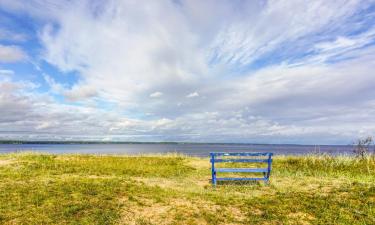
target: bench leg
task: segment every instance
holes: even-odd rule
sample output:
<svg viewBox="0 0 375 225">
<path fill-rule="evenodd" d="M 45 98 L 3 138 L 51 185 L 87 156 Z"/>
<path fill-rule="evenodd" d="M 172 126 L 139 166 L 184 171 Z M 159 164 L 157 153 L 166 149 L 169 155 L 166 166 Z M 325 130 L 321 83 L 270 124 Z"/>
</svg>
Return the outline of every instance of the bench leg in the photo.
<svg viewBox="0 0 375 225">
<path fill-rule="evenodd" d="M 267 185 L 269 185 L 269 173 L 263 172 L 264 178 L 264 183 Z"/>
<path fill-rule="evenodd" d="M 215 155 L 212 153 L 210 153 L 211 157 L 211 163 L 212 179 L 212 183 L 215 187 L 216 185 L 216 177 L 215 162 Z"/>
<path fill-rule="evenodd" d="M 212 173 L 212 183 L 215 187 L 217 183 L 216 177 L 216 171 Z"/>
<path fill-rule="evenodd" d="M 270 181 L 269 180 L 269 175 L 271 174 L 267 173 L 265 175 L 265 184 L 268 185 L 269 185 Z"/>
</svg>

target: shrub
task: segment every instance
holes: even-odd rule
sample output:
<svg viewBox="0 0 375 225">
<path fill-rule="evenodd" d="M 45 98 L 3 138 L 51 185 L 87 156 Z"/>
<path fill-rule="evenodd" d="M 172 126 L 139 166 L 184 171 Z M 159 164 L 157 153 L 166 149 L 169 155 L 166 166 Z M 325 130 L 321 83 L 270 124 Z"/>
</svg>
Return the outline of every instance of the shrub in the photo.
<svg viewBox="0 0 375 225">
<path fill-rule="evenodd" d="M 363 138 L 358 139 L 354 144 L 354 152 L 357 157 L 364 159 L 366 156 L 370 151 L 370 147 L 371 147 L 373 143 L 373 139 L 370 135 L 369 137 Z"/>
</svg>

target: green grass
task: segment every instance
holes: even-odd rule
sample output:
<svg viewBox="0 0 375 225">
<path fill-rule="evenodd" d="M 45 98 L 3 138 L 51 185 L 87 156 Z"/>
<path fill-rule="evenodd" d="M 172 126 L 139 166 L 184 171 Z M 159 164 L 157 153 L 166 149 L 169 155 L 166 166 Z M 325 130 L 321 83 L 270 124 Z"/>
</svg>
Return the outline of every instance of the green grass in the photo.
<svg viewBox="0 0 375 225">
<path fill-rule="evenodd" d="M 312 156 L 279 156 L 274 158 L 270 186 L 259 183 L 226 183 L 215 188 L 210 185 L 210 165 L 207 158 L 203 159 L 176 155 L 112 156 L 77 155 L 56 155 L 23 153 L 0 155 L 0 224 L 375 224 L 375 157 L 369 157 L 363 160 L 348 157 Z"/>
</svg>

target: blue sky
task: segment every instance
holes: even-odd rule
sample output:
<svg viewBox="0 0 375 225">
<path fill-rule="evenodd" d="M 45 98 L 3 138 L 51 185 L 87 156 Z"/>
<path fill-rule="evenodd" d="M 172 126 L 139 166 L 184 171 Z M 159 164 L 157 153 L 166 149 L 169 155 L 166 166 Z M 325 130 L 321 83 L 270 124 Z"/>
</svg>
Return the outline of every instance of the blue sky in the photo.
<svg viewBox="0 0 375 225">
<path fill-rule="evenodd" d="M 0 139 L 47 140 L 175 141 L 210 142 L 294 143 L 303 144 L 349 144 L 357 138 L 375 134 L 375 1 L 354 0 L 350 1 L 194 1 L 146 1 L 118 0 L 102 1 L 0 0 Z"/>
</svg>

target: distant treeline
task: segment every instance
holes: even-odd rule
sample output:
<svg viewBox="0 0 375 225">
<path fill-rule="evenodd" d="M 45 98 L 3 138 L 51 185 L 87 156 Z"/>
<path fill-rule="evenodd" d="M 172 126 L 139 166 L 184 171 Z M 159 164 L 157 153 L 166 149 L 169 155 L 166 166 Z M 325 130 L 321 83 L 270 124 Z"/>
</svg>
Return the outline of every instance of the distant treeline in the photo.
<svg viewBox="0 0 375 225">
<path fill-rule="evenodd" d="M 307 145 L 301 144 L 293 144 L 289 143 L 281 144 L 276 144 L 256 143 L 237 143 L 233 142 L 233 143 L 229 142 L 229 143 L 220 142 L 214 143 L 216 142 L 167 142 L 169 141 L 161 142 L 151 142 L 129 141 L 37 141 L 33 140 L 29 141 L 25 140 L 0 140 L 0 144 L 196 144 L 219 145 L 266 145 L 275 146 L 279 145 L 288 146 L 331 146 L 329 145 L 319 145 L 305 144 Z M 345 146 L 354 146 L 354 144 L 348 144 Z M 339 145 L 333 145 L 336 146 L 341 146 Z M 340 145 L 343 146 L 345 145 Z"/>
<path fill-rule="evenodd" d="M 247 145 L 249 144 L 254 145 L 265 145 L 263 144 L 240 143 L 216 143 L 206 142 L 208 143 L 200 142 L 142 142 L 136 141 L 132 142 L 126 141 L 35 141 L 15 140 L 0 140 L 0 144 L 206 144 L 210 145 L 211 144 L 215 145 L 219 144 L 232 145 L 242 145 L 240 144 Z"/>
<path fill-rule="evenodd" d="M 186 143 L 172 142 L 124 142 L 104 141 L 32 141 L 14 140 L 0 140 L 0 144 L 184 144 Z"/>
</svg>

